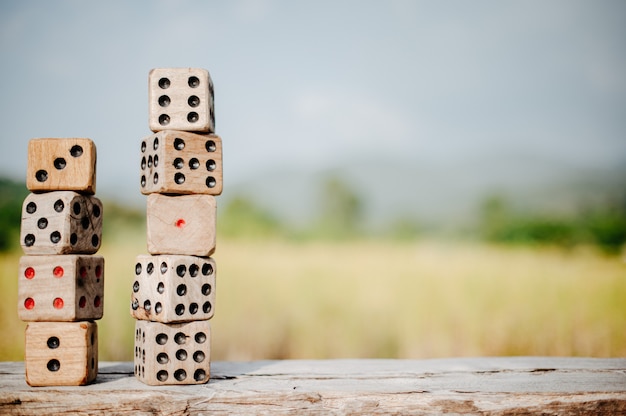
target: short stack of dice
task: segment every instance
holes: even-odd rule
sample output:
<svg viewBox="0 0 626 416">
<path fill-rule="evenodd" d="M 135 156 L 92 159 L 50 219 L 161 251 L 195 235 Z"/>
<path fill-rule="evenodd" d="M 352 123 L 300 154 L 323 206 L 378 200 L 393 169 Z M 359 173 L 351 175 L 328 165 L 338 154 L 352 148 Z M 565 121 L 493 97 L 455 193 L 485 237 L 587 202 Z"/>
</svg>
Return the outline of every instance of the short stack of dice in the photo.
<svg viewBox="0 0 626 416">
<path fill-rule="evenodd" d="M 214 133 L 215 129 L 213 83 L 207 70 L 194 68 L 158 68 L 149 72 L 149 127 L 154 133 L 141 141 L 140 184 L 142 194 L 147 195 L 147 255 L 139 255 L 136 260 L 132 290 L 130 311 L 135 320 L 134 370 L 136 378 L 148 385 L 181 384 L 200 384 L 208 382 L 210 377 L 210 320 L 214 314 L 216 271 L 215 260 L 210 257 L 216 249 L 216 196 L 222 193 L 222 139 Z"/>
<path fill-rule="evenodd" d="M 23 202 L 20 238 L 25 255 L 20 258 L 18 282 L 18 316 L 28 323 L 25 332 L 25 366 L 27 383 L 32 386 L 84 385 L 95 380 L 98 370 L 98 333 L 95 321 L 103 317 L 104 285 L 104 257 L 94 255 L 101 245 L 103 205 L 94 195 L 96 187 L 96 147 L 92 140 L 85 138 L 44 138 L 31 140 L 28 146 L 27 187 L 31 192 Z"/>
</svg>

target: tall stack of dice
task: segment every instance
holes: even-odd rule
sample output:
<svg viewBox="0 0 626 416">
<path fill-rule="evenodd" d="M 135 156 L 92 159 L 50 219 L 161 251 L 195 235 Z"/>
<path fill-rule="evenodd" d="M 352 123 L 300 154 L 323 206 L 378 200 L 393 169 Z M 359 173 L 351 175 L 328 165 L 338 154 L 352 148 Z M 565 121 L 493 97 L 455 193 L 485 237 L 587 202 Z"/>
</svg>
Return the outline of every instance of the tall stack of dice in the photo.
<svg viewBox="0 0 626 416">
<path fill-rule="evenodd" d="M 96 320 L 103 317 L 104 283 L 104 257 L 94 255 L 101 245 L 103 204 L 94 196 L 96 185 L 96 147 L 92 140 L 86 138 L 32 139 L 28 146 L 27 187 L 31 192 L 23 202 L 20 239 L 24 254 L 19 261 L 18 292 L 18 317 L 28 323 L 25 332 L 25 363 L 27 384 L 34 386 L 84 385 L 95 380 L 98 370 L 98 341 Z"/>
<path fill-rule="evenodd" d="M 208 382 L 210 377 L 210 320 L 214 313 L 216 273 L 215 260 L 210 257 L 216 249 L 216 196 L 222 193 L 222 139 L 214 133 L 215 129 L 213 85 L 208 70 L 193 68 L 158 68 L 149 72 L 149 127 L 154 133 L 141 141 L 141 193 L 147 195 L 147 247 L 149 254 L 137 256 L 131 298 L 131 314 L 136 320 L 135 330 L 134 369 L 136 378 L 149 385 L 180 384 L 200 384 Z"/>
</svg>

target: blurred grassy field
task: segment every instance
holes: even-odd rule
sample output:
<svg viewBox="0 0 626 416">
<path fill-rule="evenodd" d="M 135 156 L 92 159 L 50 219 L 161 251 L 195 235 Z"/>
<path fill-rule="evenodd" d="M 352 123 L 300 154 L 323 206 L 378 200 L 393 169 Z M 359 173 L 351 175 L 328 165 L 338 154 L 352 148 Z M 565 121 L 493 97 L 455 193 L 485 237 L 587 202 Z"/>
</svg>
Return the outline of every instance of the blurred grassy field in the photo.
<svg viewBox="0 0 626 416">
<path fill-rule="evenodd" d="M 458 356 L 531 355 L 617 357 L 626 355 L 626 263 L 618 256 L 605 256 L 591 249 L 562 249 L 490 246 L 482 243 L 425 241 L 409 242 L 370 241 L 364 240 L 342 242 L 226 239 L 218 236 L 218 247 L 214 257 L 217 263 L 217 305 L 213 321 L 212 360 L 240 360 L 290 358 L 376 358 L 380 357 L 419 358 Z M 100 324 L 100 360 L 132 360 L 134 323 L 128 311 L 135 256 L 146 252 L 144 233 L 133 231 L 103 237 L 104 245 L 98 254 L 105 257 L 105 312 Z M 23 360 L 23 324 L 16 314 L 18 252 L 0 255 L 0 319 L 3 335 L 0 339 L 0 360 Z"/>
</svg>

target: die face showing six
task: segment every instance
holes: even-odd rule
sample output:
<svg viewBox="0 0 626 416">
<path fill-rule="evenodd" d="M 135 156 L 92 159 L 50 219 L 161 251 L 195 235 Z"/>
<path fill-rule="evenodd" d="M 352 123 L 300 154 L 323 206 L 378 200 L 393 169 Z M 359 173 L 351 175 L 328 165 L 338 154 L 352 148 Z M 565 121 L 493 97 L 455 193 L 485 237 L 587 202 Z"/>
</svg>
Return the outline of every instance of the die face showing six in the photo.
<svg viewBox="0 0 626 416">
<path fill-rule="evenodd" d="M 176 254 L 208 257 L 215 251 L 216 239 L 215 233 L 216 229 L 216 206 L 215 197 L 211 195 L 192 195 L 170 196 L 159 194 L 150 194 L 147 198 L 147 245 L 149 254 Z"/>
<path fill-rule="evenodd" d="M 53 255 L 49 256 L 21 256 L 19 264 L 18 289 L 18 315 L 22 321 L 70 321 L 93 320 L 101 319 L 103 315 L 104 303 L 104 259 L 100 256 L 76 255 Z"/>
<path fill-rule="evenodd" d="M 150 71 L 149 76 L 149 128 L 155 132 L 167 129 L 200 132 L 215 132 L 214 93 L 212 80 L 207 70 L 198 68 L 157 68 Z"/>
<path fill-rule="evenodd" d="M 210 321 L 196 321 L 178 324 L 167 324 L 156 322 L 137 320 L 135 326 L 134 372 L 137 379 L 149 385 L 194 384 L 203 384 L 208 382 L 210 377 Z"/>
<path fill-rule="evenodd" d="M 187 322 L 198 320 L 207 320 L 213 317 L 214 312 L 215 298 L 216 269 L 214 260 L 210 258 L 191 256 L 165 255 L 158 256 L 141 255 L 136 258 L 135 273 L 135 278 L 133 282 L 130 312 L 134 319 L 154 321 L 165 323 Z"/>
<path fill-rule="evenodd" d="M 70 190 L 88 194 L 94 194 L 96 189 L 96 148 L 94 142 L 87 138 L 44 138 L 30 140 L 28 147 L 27 180 L 26 184 L 28 189 L 33 192 L 47 191 Z"/>
<path fill-rule="evenodd" d="M 165 130 L 152 135 L 144 139 L 141 144 L 141 178 L 140 182 L 142 194 L 158 193 L 173 194 L 200 194 L 219 195 L 222 191 L 222 142 L 220 137 L 213 134 L 203 135 L 180 131 Z"/>
<path fill-rule="evenodd" d="M 68 386 L 85 385 L 95 380 L 98 372 L 98 341 L 97 326 L 95 322 L 32 322 L 27 325 L 25 332 L 25 353 L 26 381 L 31 386 Z"/>
<path fill-rule="evenodd" d="M 22 248 L 25 254 L 67 254 L 72 253 L 93 254 L 100 248 L 101 242 L 103 209 L 101 201 L 94 196 L 84 195 L 71 191 L 58 191 L 39 194 L 30 193 L 23 203 L 20 239 Z"/>
</svg>

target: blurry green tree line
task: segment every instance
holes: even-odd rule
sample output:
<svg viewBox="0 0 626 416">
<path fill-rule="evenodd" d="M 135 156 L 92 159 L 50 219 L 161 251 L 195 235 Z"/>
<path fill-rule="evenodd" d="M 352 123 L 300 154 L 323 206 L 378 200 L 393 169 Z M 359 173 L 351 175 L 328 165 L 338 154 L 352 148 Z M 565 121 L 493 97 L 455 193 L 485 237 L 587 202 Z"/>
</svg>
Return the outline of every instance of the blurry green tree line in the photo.
<svg viewBox="0 0 626 416">
<path fill-rule="evenodd" d="M 577 213 L 573 215 L 542 213 L 525 213 L 514 209 L 504 196 L 494 195 L 485 198 L 480 207 L 479 236 L 488 241 L 507 243 L 550 244 L 568 247 L 583 243 L 596 245 L 607 252 L 618 252 L 626 242 L 626 195 L 620 195 L 602 203 L 580 209 Z"/>
<path fill-rule="evenodd" d="M 406 240 L 415 239 L 438 231 L 436 227 L 422 227 L 414 218 L 400 217 L 392 219 L 384 229 L 374 232 L 365 225 L 363 198 L 339 177 L 329 177 L 322 183 L 317 218 L 302 229 L 295 229 L 245 196 L 233 196 L 219 212 L 218 234 L 235 238 L 260 238 L 277 237 L 297 240 L 320 239 L 336 240 L 383 236 L 388 238 Z M 579 244 L 592 244 L 610 253 L 618 253 L 626 242 L 626 195 L 620 195 L 611 200 L 580 210 L 577 214 L 568 216 L 545 213 L 528 213 L 514 209 L 503 195 L 492 195 L 485 198 L 480 204 L 475 225 L 459 234 L 478 238 L 486 241 L 511 244 L 546 244 L 570 247 Z M 24 184 L 0 178 L 0 252 L 19 247 L 19 232 L 22 204 L 28 192 Z M 103 232 L 113 237 L 121 227 L 145 227 L 145 213 L 140 210 L 129 208 L 117 202 L 105 201 Z"/>
<path fill-rule="evenodd" d="M 5 251 L 15 246 L 19 247 L 19 234 L 21 218 L 21 210 L 22 204 L 29 192 L 24 183 L 15 182 L 8 179 L 0 178 L 0 251 Z"/>
</svg>

